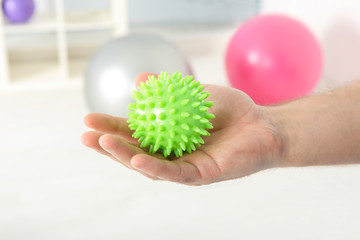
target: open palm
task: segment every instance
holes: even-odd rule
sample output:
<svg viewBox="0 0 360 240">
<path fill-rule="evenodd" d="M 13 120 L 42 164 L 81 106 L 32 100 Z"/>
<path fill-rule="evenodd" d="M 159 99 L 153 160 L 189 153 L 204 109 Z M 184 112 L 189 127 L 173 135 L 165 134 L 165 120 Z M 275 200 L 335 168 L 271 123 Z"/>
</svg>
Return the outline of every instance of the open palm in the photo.
<svg viewBox="0 0 360 240">
<path fill-rule="evenodd" d="M 82 141 L 85 145 L 94 149 L 114 159 L 129 168 L 136 170 L 149 178 L 172 181 L 190 185 L 202 185 L 224 180 L 242 177 L 270 167 L 274 167 L 279 156 L 281 147 L 281 143 L 276 130 L 269 119 L 266 108 L 258 106 L 244 93 L 232 88 L 214 85 L 205 85 L 204 90 L 211 94 L 208 100 L 213 101 L 215 105 L 208 110 L 216 116 L 212 121 L 214 128 L 210 131 L 211 135 L 204 138 L 205 143 L 191 154 L 185 154 L 180 158 L 169 161 L 159 154 L 153 155 L 148 153 L 139 147 L 139 143 L 131 136 L 133 132 L 128 127 L 127 119 L 98 113 L 92 113 L 87 115 L 84 120 L 85 124 L 94 130 L 83 134 Z M 147 74 L 138 75 L 137 82 L 147 80 Z"/>
</svg>

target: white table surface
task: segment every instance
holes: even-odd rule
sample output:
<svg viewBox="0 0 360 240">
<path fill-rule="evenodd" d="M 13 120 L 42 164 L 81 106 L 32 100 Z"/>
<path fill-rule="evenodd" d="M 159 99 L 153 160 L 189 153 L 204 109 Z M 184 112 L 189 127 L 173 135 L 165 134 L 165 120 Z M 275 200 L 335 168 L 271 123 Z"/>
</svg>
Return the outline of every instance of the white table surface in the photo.
<svg viewBox="0 0 360 240">
<path fill-rule="evenodd" d="M 86 129 L 82 124 L 82 119 L 87 111 L 81 86 L 74 86 L 58 89 L 6 93 L 0 94 L 0 240 L 45 240 L 82 239 L 87 240 L 110 239 L 152 239 L 156 240 L 181 239 L 325 239 L 360 239 L 360 166 L 319 167 L 296 169 L 278 169 L 268 170 L 242 179 L 199 187 L 191 187 L 165 182 L 152 181 L 123 167 L 119 164 L 81 145 L 79 136 Z M 192 52 L 190 60 L 200 81 L 226 85 L 221 52 L 223 41 L 217 51 L 210 53 L 205 49 Z"/>
</svg>

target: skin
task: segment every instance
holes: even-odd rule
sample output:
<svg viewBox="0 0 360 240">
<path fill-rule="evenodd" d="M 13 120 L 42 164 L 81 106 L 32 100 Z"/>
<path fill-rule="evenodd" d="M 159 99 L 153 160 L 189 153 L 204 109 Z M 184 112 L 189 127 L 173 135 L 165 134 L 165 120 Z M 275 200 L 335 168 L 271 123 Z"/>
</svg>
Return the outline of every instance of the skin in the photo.
<svg viewBox="0 0 360 240">
<path fill-rule="evenodd" d="M 275 127 L 281 136 L 283 144 L 284 157 L 280 162 L 280 167 L 291 167 L 308 166 L 349 164 L 360 163 L 360 80 L 348 86 L 324 93 L 301 99 L 274 107 L 267 107 L 269 114 Z"/>
<path fill-rule="evenodd" d="M 214 85 L 205 85 L 204 90 L 211 94 L 207 100 L 214 102 L 214 106 L 208 110 L 217 117 L 211 121 L 214 126 L 210 136 L 204 138 L 205 144 L 192 154 L 186 154 L 180 158 L 170 161 L 165 159 L 160 155 L 151 155 L 140 148 L 137 140 L 131 137 L 132 132 L 128 127 L 127 119 L 98 113 L 92 113 L 85 116 L 84 121 L 85 125 L 94 130 L 83 134 L 82 139 L 83 144 L 152 179 L 157 180 L 165 180 L 188 185 L 202 185 L 246 176 L 268 168 L 355 163 L 360 162 L 360 107 L 354 108 L 354 103 L 360 103 L 360 82 L 346 88 L 276 106 L 267 107 L 256 105 L 247 95 L 240 91 L 232 88 Z M 145 81 L 150 73 L 143 73 L 137 77 L 136 82 Z"/>
</svg>

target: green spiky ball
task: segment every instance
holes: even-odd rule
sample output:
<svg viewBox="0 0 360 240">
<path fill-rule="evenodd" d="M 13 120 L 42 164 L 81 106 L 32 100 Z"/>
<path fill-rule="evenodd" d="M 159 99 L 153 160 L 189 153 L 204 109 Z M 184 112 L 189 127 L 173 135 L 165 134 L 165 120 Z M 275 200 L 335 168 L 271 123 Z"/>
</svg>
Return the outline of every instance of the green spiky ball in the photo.
<svg viewBox="0 0 360 240">
<path fill-rule="evenodd" d="M 199 146 L 204 143 L 202 136 L 207 136 L 211 134 L 204 129 L 213 129 L 213 125 L 208 121 L 216 116 L 207 112 L 208 108 L 212 106 L 214 102 L 204 101 L 210 94 L 201 90 L 205 87 L 198 81 L 194 81 L 192 76 L 182 77 L 182 74 L 177 72 L 170 76 L 165 72 L 161 72 L 157 79 L 155 76 L 149 76 L 145 83 L 141 82 L 139 86 L 139 91 L 134 91 L 132 98 L 137 102 L 129 104 L 128 109 L 132 111 L 128 114 L 129 118 L 128 122 L 130 130 L 135 130 L 132 136 L 139 139 L 142 147 L 150 146 L 149 151 L 151 153 L 161 152 L 166 157 L 173 153 L 178 157 L 182 156 L 184 151 L 190 153 L 196 149 L 195 146 Z"/>
</svg>

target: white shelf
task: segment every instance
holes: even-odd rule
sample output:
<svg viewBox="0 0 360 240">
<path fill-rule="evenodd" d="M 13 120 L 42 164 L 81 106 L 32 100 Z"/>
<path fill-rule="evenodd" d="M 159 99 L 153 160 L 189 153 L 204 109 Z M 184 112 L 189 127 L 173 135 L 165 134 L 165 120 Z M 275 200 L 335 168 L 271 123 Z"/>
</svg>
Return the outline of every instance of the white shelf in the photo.
<svg viewBox="0 0 360 240">
<path fill-rule="evenodd" d="M 73 58 L 69 63 L 69 81 L 74 82 L 78 82 L 83 80 L 84 76 L 84 72 L 86 68 L 87 63 L 87 59 L 85 58 Z"/>
<path fill-rule="evenodd" d="M 113 27 L 113 22 L 111 18 L 110 19 L 111 13 L 112 12 L 106 11 L 89 11 L 87 12 L 70 12 L 65 14 L 65 27 L 67 31 L 85 31 L 96 30 L 109 29 Z"/>
<path fill-rule="evenodd" d="M 54 8 L 53 11 L 46 14 L 41 14 L 35 15 L 29 23 L 23 24 L 11 24 L 3 20 L 4 18 L 2 11 L 0 11 L 0 90 L 28 89 L 54 87 L 70 84 L 79 84 L 83 78 L 86 65 L 89 57 L 94 50 L 114 36 L 122 35 L 127 33 L 128 26 L 127 19 L 127 0 L 113 0 L 107 1 L 109 5 L 107 9 L 102 9 L 95 11 L 66 11 L 65 6 L 65 0 L 52 0 Z M 82 4 L 86 4 L 85 0 Z"/>
<path fill-rule="evenodd" d="M 10 63 L 10 75 L 12 79 L 14 86 L 19 85 L 24 85 L 35 84 L 37 85 L 45 83 L 45 82 L 52 83 L 61 81 L 60 76 L 61 69 L 57 60 L 58 59 L 43 61 L 35 61 L 13 62 Z"/>
<path fill-rule="evenodd" d="M 34 16 L 34 17 L 29 23 L 23 24 L 15 24 L 5 23 L 5 34 L 31 34 L 38 33 L 51 32 L 55 32 L 57 29 L 57 22 L 56 15 L 54 14 L 47 14 L 45 15 L 40 15 Z"/>
</svg>

